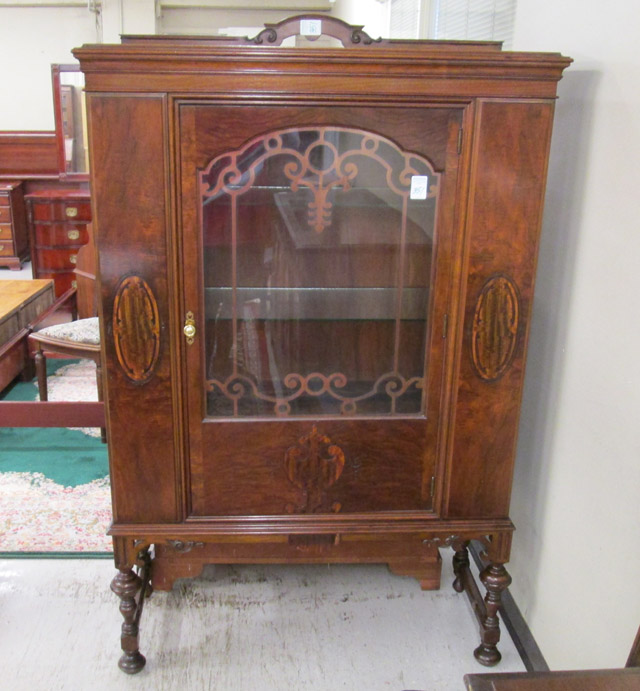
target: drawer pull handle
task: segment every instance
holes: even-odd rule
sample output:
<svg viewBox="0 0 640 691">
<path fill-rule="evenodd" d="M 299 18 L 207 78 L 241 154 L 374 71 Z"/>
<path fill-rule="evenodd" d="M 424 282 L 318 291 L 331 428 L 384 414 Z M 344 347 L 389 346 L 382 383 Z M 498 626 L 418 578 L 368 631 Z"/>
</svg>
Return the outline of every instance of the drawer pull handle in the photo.
<svg viewBox="0 0 640 691">
<path fill-rule="evenodd" d="M 77 255 L 73 254 L 75 255 L 70 255 L 69 258 L 70 263 L 75 265 L 77 262 Z"/>
<path fill-rule="evenodd" d="M 77 240 L 80 236 L 80 232 L 77 230 L 69 230 L 67 234 L 68 238 L 71 240 Z"/>
<path fill-rule="evenodd" d="M 72 288 L 77 289 L 77 280 L 72 280 L 71 285 Z"/>
<path fill-rule="evenodd" d="M 187 312 L 184 326 L 183 331 L 187 341 L 187 345 L 193 345 L 196 332 L 195 319 L 192 311 Z"/>
<path fill-rule="evenodd" d="M 75 218 L 78 214 L 78 208 L 74 207 L 67 207 L 65 210 L 66 216 L 70 218 Z"/>
</svg>

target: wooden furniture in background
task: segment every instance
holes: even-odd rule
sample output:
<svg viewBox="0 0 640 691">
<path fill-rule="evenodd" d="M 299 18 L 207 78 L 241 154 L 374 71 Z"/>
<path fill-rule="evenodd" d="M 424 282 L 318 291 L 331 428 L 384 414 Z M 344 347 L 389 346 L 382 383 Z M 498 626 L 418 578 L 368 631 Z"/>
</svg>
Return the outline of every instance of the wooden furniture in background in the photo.
<svg viewBox="0 0 640 691">
<path fill-rule="evenodd" d="M 25 180 L 37 178 L 42 179 L 58 178 L 57 147 L 55 133 L 46 131 L 1 131 L 0 136 L 0 180 Z"/>
<path fill-rule="evenodd" d="M 55 64 L 51 66 L 56 142 L 59 173 L 61 179 L 87 179 L 88 163 L 86 155 L 86 122 L 84 105 L 83 76 L 77 64 Z"/>
<path fill-rule="evenodd" d="M 469 595 L 481 626 L 477 659 L 488 666 L 499 662 L 499 598 L 511 581 L 507 570 L 513 526 L 509 518 L 511 483 L 556 85 L 570 60 L 557 54 L 503 53 L 497 43 L 377 41 L 338 20 L 306 16 L 268 27 L 255 39 L 129 37 L 120 46 L 96 45 L 74 50 L 85 74 L 91 137 L 92 182 L 103 319 L 103 354 L 114 516 L 112 527 L 117 574 L 112 584 L 123 613 L 121 669 L 132 674 L 145 665 L 138 644 L 138 623 L 150 580 L 155 589 L 169 589 L 176 578 L 197 576 L 204 564 L 259 562 L 383 562 L 433 588 L 440 583 L 439 547 L 454 548 L 455 589 Z M 346 43 L 345 47 L 317 50 L 276 47 L 282 36 L 300 32 L 303 20 Z M 483 600 L 469 570 L 468 542 L 480 539 L 490 561 L 480 577 L 488 592 Z"/>
<path fill-rule="evenodd" d="M 468 691 L 637 691 L 640 687 L 640 668 L 628 669 L 577 671 L 490 674 L 474 674 L 466 675 L 464 679 Z"/>
<path fill-rule="evenodd" d="M 57 297 L 75 285 L 76 277 L 74 272 L 77 262 L 78 250 L 90 241 L 91 203 L 89 191 L 77 189 L 57 189 L 53 188 L 30 193 L 26 195 L 28 218 L 32 252 L 32 269 L 34 278 L 50 278 L 54 280 Z"/>
<path fill-rule="evenodd" d="M 634 667 L 640 668 L 640 627 L 639 627 L 634 641 L 632 646 L 626 663 L 626 667 Z"/>
<path fill-rule="evenodd" d="M 22 374 L 25 379 L 31 380 L 34 376 L 33 363 L 34 352 L 29 350 L 29 337 L 33 332 L 60 322 L 76 311 L 75 290 L 71 290 L 56 300 L 54 293 L 54 283 L 50 280 L 0 280 L 0 392 L 16 377 Z M 0 406 L 0 427 L 105 427 L 104 404 L 99 402 L 17 402 L 1 401 Z M 78 356 L 86 357 L 86 353 L 79 351 Z"/>
<path fill-rule="evenodd" d="M 48 401 L 46 360 L 51 357 L 59 359 L 91 359 L 95 364 L 98 401 L 102 402 L 102 380 L 99 326 L 94 304 L 95 292 L 95 273 L 89 273 L 95 266 L 94 248 L 92 244 L 80 248 L 78 252 L 76 301 L 77 313 L 80 318 L 69 322 L 64 322 L 33 330 L 28 339 L 30 352 L 34 358 L 40 401 Z M 102 425 L 101 434 L 102 441 L 106 442 L 106 430 Z"/>
<path fill-rule="evenodd" d="M 32 378 L 33 372 L 27 346 L 27 338 L 33 325 L 55 301 L 53 281 L 47 280 L 2 280 L 0 284 L 0 392 L 26 369 L 26 378 Z"/>
<path fill-rule="evenodd" d="M 21 270 L 23 262 L 29 258 L 29 250 L 25 206 L 21 182 L 0 182 L 0 266 L 8 267 L 14 270 Z"/>
<path fill-rule="evenodd" d="M 21 185 L 16 193 L 53 203 L 51 196 L 58 196 L 61 202 L 66 194 L 70 203 L 77 201 L 82 207 L 81 235 L 85 235 L 84 226 L 90 219 L 90 202 L 88 184 L 84 107 L 83 78 L 77 65 L 63 65 L 55 64 L 51 66 L 55 131 L 0 131 L 0 179 L 14 185 Z M 12 256 L 9 246 L 7 230 L 1 228 L 4 223 L 2 195 L 0 191 L 0 266 L 11 264 L 12 268 L 20 268 L 15 256 L 22 261 L 28 258 L 30 249 L 33 258 L 43 249 L 39 258 L 43 263 L 41 270 L 34 264 L 34 277 L 54 277 L 58 296 L 62 295 L 71 285 L 68 257 L 74 254 L 52 253 L 48 251 L 82 245 L 86 241 L 61 237 L 63 230 L 59 227 L 53 235 L 42 228 L 43 224 L 60 220 L 57 216 L 44 215 L 38 219 L 39 229 L 33 229 L 33 222 L 27 233 L 17 231 L 14 235 L 16 246 Z M 16 222 L 27 228 L 25 211 L 15 213 Z M 69 222 L 74 219 L 63 217 L 62 221 Z M 73 225 L 68 230 L 75 234 Z"/>
</svg>

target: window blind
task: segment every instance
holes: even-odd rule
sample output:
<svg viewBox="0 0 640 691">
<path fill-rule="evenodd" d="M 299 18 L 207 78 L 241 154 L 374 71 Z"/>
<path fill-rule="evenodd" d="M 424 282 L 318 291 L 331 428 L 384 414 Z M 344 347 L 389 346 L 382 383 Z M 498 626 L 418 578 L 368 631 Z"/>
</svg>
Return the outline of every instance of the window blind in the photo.
<svg viewBox="0 0 640 691">
<path fill-rule="evenodd" d="M 512 43 L 515 16 L 516 0 L 433 0 L 435 7 L 434 15 L 435 19 L 434 32 L 434 37 L 441 39 L 477 40 L 494 40 L 503 41 L 504 47 L 508 49 Z"/>
<path fill-rule="evenodd" d="M 389 34 L 391 38 L 396 38 L 415 39 L 419 37 L 421 0 L 391 0 L 390 5 L 390 29 Z"/>
</svg>

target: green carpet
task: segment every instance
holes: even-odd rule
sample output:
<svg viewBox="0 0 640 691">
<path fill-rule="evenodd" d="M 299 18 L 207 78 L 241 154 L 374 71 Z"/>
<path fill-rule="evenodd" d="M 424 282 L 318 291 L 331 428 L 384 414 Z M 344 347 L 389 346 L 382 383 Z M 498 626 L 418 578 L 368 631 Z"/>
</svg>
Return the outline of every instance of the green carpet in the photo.
<svg viewBox="0 0 640 691">
<path fill-rule="evenodd" d="M 76 430 L 61 428 L 0 428 L 0 472 L 23 472 L 40 473 L 60 485 L 73 487 L 85 484 L 108 475 L 108 462 L 107 447 L 97 439 Z M 31 401 L 37 398 L 37 386 L 31 382 L 17 382 L 0 396 L 0 400 L 15 401 Z M 59 360 L 47 362 L 48 375 L 52 374 L 59 368 L 70 364 L 70 361 Z"/>
</svg>

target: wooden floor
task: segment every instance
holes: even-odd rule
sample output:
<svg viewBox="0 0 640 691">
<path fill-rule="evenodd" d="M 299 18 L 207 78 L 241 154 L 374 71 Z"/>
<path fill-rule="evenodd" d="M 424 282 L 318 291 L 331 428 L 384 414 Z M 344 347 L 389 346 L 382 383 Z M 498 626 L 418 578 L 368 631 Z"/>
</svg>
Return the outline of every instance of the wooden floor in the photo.
<svg viewBox="0 0 640 691">
<path fill-rule="evenodd" d="M 489 671 L 476 663 L 471 652 L 478 642 L 477 626 L 466 597 L 451 590 L 450 552 L 443 552 L 443 585 L 440 591 L 422 592 L 415 580 L 390 574 L 385 566 L 257 566 L 207 567 L 202 580 L 178 582 L 171 593 L 155 592 L 146 605 L 142 620 L 141 650 L 147 658 L 147 667 L 136 677 L 128 677 L 118 670 L 120 617 L 117 600 L 108 587 L 114 572 L 112 560 L 0 560 L 0 667 L 3 679 L 0 687 L 15 691 L 98 690 L 211 691 L 331 691 L 342 689 L 351 691 L 406 690 L 443 691 L 464 689 L 463 674 Z M 504 657 L 496 671 L 524 671 L 524 667 L 506 631 L 500 647 Z"/>
</svg>

